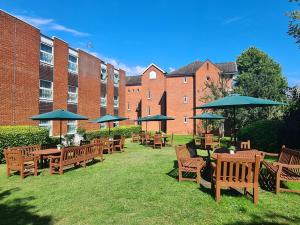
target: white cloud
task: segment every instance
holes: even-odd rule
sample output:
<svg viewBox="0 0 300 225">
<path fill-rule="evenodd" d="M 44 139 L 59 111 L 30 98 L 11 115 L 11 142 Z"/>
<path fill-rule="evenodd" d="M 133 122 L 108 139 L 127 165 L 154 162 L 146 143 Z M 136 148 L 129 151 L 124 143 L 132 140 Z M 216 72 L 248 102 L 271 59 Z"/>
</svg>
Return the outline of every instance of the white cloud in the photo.
<svg viewBox="0 0 300 225">
<path fill-rule="evenodd" d="M 237 16 L 235 17 L 231 17 L 224 20 L 223 24 L 225 25 L 229 25 L 229 24 L 237 22 L 242 20 L 244 18 L 242 17 Z"/>
<path fill-rule="evenodd" d="M 175 68 L 171 67 L 169 67 L 169 72 L 172 72 L 176 70 Z"/>
<path fill-rule="evenodd" d="M 53 30 L 69 33 L 75 36 L 89 36 L 90 34 L 83 32 L 70 28 L 68 28 L 60 24 L 55 23 L 54 20 L 54 19 L 43 18 L 26 16 L 22 15 L 13 15 L 20 19 L 38 28 L 43 29 L 43 28 Z"/>
</svg>

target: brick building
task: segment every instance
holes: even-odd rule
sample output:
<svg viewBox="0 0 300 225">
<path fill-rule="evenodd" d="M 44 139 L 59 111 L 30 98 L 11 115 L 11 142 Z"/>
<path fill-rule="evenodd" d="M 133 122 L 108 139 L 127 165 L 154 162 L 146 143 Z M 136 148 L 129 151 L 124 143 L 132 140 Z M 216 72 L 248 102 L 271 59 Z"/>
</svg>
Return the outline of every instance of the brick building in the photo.
<svg viewBox="0 0 300 225">
<path fill-rule="evenodd" d="M 50 38 L 40 33 L 40 30 L 0 10 L 0 125 L 39 125 L 44 127 L 48 127 L 53 135 L 58 135 L 59 126 L 57 122 L 45 121 L 36 122 L 30 119 L 31 116 L 47 112 L 58 109 L 66 109 L 72 112 L 80 114 L 92 119 L 108 114 L 112 114 L 121 116 L 125 116 L 125 71 L 113 67 L 113 66 L 82 50 L 72 48 L 66 42 L 55 37 Z M 91 123 L 87 121 L 67 121 L 63 123 L 63 133 L 74 133 L 79 126 L 90 130 L 99 129 L 99 125 Z"/>
<path fill-rule="evenodd" d="M 130 123 L 134 123 L 135 118 L 159 114 L 175 117 L 175 120 L 162 123 L 162 130 L 169 133 L 173 132 L 177 134 L 191 134 L 194 132 L 201 132 L 201 121 L 195 121 L 188 118 L 194 115 L 201 113 L 201 110 L 194 110 L 194 107 L 202 104 L 210 100 L 211 95 L 211 84 L 215 87 L 222 87 L 229 91 L 231 91 L 233 77 L 237 72 L 236 62 L 220 63 L 215 63 L 208 60 L 202 62 L 196 61 L 170 73 L 167 73 L 156 65 L 152 64 L 147 67 L 141 75 L 126 78 L 126 116 L 130 118 Z M 148 130 L 159 130 L 158 122 L 149 122 L 147 125 Z M 142 127 L 145 129 L 145 122 Z"/>
</svg>

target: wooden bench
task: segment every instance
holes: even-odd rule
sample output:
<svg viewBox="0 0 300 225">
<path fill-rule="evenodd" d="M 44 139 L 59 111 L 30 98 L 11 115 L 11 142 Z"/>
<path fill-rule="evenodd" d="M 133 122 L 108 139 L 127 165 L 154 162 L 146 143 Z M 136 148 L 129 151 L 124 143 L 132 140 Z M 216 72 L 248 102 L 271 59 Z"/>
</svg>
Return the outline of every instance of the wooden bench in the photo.
<svg viewBox="0 0 300 225">
<path fill-rule="evenodd" d="M 6 162 L 7 170 L 7 176 L 11 176 L 11 171 L 19 171 L 21 176 L 21 179 L 23 179 L 25 175 L 33 174 L 34 164 L 35 163 L 33 154 L 30 154 L 34 151 L 40 150 L 41 149 L 41 145 L 33 145 L 31 146 L 26 146 L 14 147 L 8 148 L 4 150 L 4 154 Z"/>
<path fill-rule="evenodd" d="M 50 162 L 50 176 L 54 173 L 59 173 L 61 176 L 63 173 L 63 171 L 66 166 L 82 164 L 85 168 L 87 162 L 99 156 L 102 162 L 103 158 L 103 149 L 101 144 L 91 144 L 89 145 L 85 145 L 76 147 L 62 148 L 60 156 L 49 156 Z"/>
<path fill-rule="evenodd" d="M 186 145 L 177 145 L 179 146 L 175 146 L 176 155 L 178 164 L 179 174 L 179 182 L 186 180 L 192 181 L 196 181 L 198 185 L 199 183 L 200 185 L 201 175 L 201 170 L 205 167 L 206 163 L 205 162 L 201 157 L 195 158 L 191 158 L 189 151 Z M 194 173 L 196 174 L 196 178 L 187 178 L 183 177 L 183 173 Z"/>
<path fill-rule="evenodd" d="M 276 194 L 280 193 L 280 191 L 293 192 L 300 193 L 300 190 L 294 190 L 283 188 L 282 189 L 280 185 L 281 181 L 298 182 L 300 182 L 300 150 L 295 150 L 287 148 L 283 146 L 281 151 L 277 162 L 272 163 L 265 160 L 263 161 L 263 165 L 265 166 L 267 170 L 276 180 Z M 279 154 L 275 154 L 265 153 L 265 155 L 275 156 Z"/>
<path fill-rule="evenodd" d="M 213 162 L 211 165 L 212 169 L 211 184 L 212 191 L 215 189 L 216 200 L 218 204 L 221 196 L 221 189 L 226 188 L 244 188 L 244 194 L 247 194 L 249 188 L 253 188 L 253 201 L 255 205 L 258 201 L 258 181 L 260 166 L 260 155 L 256 155 L 253 157 L 241 157 L 228 154 L 217 154 L 217 165 Z"/>
</svg>

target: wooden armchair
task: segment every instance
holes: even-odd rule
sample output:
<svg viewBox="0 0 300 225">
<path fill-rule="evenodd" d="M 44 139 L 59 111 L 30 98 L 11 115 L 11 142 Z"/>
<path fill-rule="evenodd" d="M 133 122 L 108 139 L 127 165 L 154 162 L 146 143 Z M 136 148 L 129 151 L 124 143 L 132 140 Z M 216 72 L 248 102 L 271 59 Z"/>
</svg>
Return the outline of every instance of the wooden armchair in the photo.
<svg viewBox="0 0 300 225">
<path fill-rule="evenodd" d="M 216 141 L 218 142 L 214 141 L 214 139 L 213 134 L 205 134 L 205 146 L 204 144 L 205 149 L 209 149 L 213 150 L 217 147 L 220 147 L 220 141 Z"/>
<path fill-rule="evenodd" d="M 113 147 L 115 152 L 117 149 L 121 152 L 124 152 L 124 149 L 125 137 L 122 136 L 121 139 L 117 140 L 114 142 L 114 146 Z"/>
<path fill-rule="evenodd" d="M 201 144 L 201 138 L 200 137 L 196 137 L 195 136 L 194 141 L 195 146 L 201 146 L 202 142 Z"/>
<path fill-rule="evenodd" d="M 8 178 L 11 174 L 11 171 L 19 171 L 20 173 L 20 178 L 23 179 L 25 175 L 33 174 L 35 165 L 33 164 L 35 163 L 34 158 L 28 155 L 24 155 L 22 149 L 18 148 L 12 148 L 10 149 L 5 149 L 4 152 L 6 162 L 7 170 L 7 174 Z"/>
<path fill-rule="evenodd" d="M 216 200 L 218 204 L 220 200 L 221 189 L 226 188 L 243 188 L 245 196 L 248 192 L 248 189 L 251 188 L 254 190 L 252 195 L 254 204 L 258 203 L 258 181 L 260 166 L 260 155 L 255 155 L 255 157 L 243 157 L 235 156 L 228 154 L 218 154 L 217 159 L 217 164 L 213 163 L 211 165 L 212 169 L 211 184 L 212 189 L 215 189 Z"/>
<path fill-rule="evenodd" d="M 139 142 L 139 134 L 132 133 L 132 142 L 134 143 L 135 142 Z"/>
<path fill-rule="evenodd" d="M 162 140 L 162 135 L 160 134 L 155 134 L 153 140 L 153 148 L 158 148 L 156 147 L 162 148 L 163 143 Z"/>
<path fill-rule="evenodd" d="M 109 138 L 97 138 L 92 140 L 91 139 L 91 144 L 102 144 L 103 146 L 103 151 L 107 151 L 110 155 L 112 153 L 114 149 L 113 148 L 113 144 L 110 140 L 109 142 Z"/>
<path fill-rule="evenodd" d="M 300 193 L 300 190 L 294 190 L 282 188 L 280 186 L 281 181 L 298 182 L 300 182 L 300 150 L 295 150 L 287 148 L 283 146 L 281 151 L 277 162 L 272 163 L 265 160 L 264 159 L 263 164 L 271 175 L 276 178 L 276 194 L 280 193 L 282 191 Z M 275 154 L 265 153 L 266 156 L 267 155 L 273 156 L 277 154 Z"/>
<path fill-rule="evenodd" d="M 182 145 L 180 146 L 175 146 L 176 155 L 178 164 L 179 174 L 179 182 L 186 180 L 192 181 L 196 181 L 198 185 L 199 183 L 200 185 L 201 175 L 201 170 L 205 167 L 206 163 L 201 157 L 195 158 L 191 158 L 191 157 L 186 145 Z M 183 177 L 183 173 L 194 173 L 196 174 L 196 178 L 187 178 Z"/>
<path fill-rule="evenodd" d="M 240 149 L 247 150 L 251 149 L 251 145 L 250 140 L 246 140 L 248 141 L 242 141 L 240 145 Z"/>
</svg>

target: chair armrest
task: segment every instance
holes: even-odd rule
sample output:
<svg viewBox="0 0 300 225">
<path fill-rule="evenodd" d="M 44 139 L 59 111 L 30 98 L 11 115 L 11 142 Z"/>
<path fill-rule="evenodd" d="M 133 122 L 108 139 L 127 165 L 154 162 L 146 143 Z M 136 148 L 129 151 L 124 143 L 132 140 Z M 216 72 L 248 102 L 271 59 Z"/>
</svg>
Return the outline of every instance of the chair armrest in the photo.
<svg viewBox="0 0 300 225">
<path fill-rule="evenodd" d="M 300 169 L 300 165 L 285 164 L 276 162 L 272 164 L 275 166 L 284 167 L 284 168 L 293 169 Z"/>
<path fill-rule="evenodd" d="M 278 157 L 279 155 L 279 153 L 270 153 L 262 151 L 260 152 L 263 154 L 265 155 L 263 156 L 271 156 Z"/>
<path fill-rule="evenodd" d="M 211 162 L 211 167 L 213 170 L 217 167 L 216 166 L 215 162 Z"/>
</svg>

